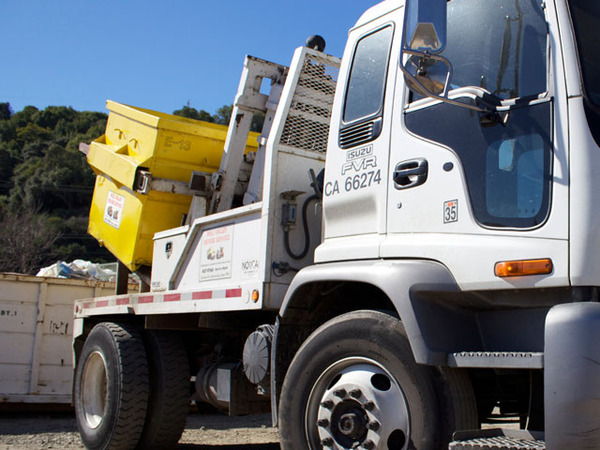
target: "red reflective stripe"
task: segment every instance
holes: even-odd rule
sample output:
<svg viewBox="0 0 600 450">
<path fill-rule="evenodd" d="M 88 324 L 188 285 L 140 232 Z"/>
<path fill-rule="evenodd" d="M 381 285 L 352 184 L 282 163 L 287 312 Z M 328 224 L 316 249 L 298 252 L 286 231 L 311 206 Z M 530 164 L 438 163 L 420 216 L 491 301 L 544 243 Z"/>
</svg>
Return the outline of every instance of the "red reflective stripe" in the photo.
<svg viewBox="0 0 600 450">
<path fill-rule="evenodd" d="M 93 306 L 93 302 L 85 302 L 84 304 L 83 302 L 82 309 L 92 308 L 91 307 Z"/>
<path fill-rule="evenodd" d="M 230 289 L 226 290 L 226 298 L 239 297 L 243 296 L 242 295 L 242 289 L 238 289 L 240 288 L 236 289 Z"/>
<path fill-rule="evenodd" d="M 168 302 L 179 301 L 181 300 L 181 295 L 179 294 L 165 294 L 164 297 L 164 302 Z"/>
<path fill-rule="evenodd" d="M 130 303 L 130 299 L 128 298 L 117 298 L 116 303 L 118 305 L 128 305 Z"/>
<path fill-rule="evenodd" d="M 138 299 L 138 303 L 144 304 L 145 303 L 152 303 L 154 300 L 154 296 L 140 296 Z"/>
<path fill-rule="evenodd" d="M 109 301 L 107 300 L 97 300 L 95 306 L 98 307 L 105 307 L 109 305 Z"/>
<path fill-rule="evenodd" d="M 193 292 L 192 295 L 192 300 L 201 300 L 212 299 L 212 291 L 202 291 L 200 292 Z"/>
</svg>

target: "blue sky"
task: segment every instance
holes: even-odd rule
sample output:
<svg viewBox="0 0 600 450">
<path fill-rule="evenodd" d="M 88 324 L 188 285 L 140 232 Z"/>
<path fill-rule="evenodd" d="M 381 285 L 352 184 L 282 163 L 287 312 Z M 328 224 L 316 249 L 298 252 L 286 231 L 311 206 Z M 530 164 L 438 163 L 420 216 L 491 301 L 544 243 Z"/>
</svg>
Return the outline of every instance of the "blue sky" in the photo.
<svg viewBox="0 0 600 450">
<path fill-rule="evenodd" d="M 106 99 L 169 113 L 188 103 L 193 107 L 213 113 L 222 105 L 232 103 L 238 84 L 244 56 L 248 54 L 288 66 L 294 49 L 304 43 L 305 38 L 312 34 L 321 34 L 327 41 L 326 53 L 342 56 L 348 30 L 365 10 L 378 0 L 278 0 L 231 1 L 176 0 L 0 0 L 3 36 L 0 48 L 3 63 L 0 72 L 0 102 L 9 102 L 15 113 L 27 105 L 43 108 L 50 105 L 71 106 L 77 110 L 105 111 Z"/>
</svg>

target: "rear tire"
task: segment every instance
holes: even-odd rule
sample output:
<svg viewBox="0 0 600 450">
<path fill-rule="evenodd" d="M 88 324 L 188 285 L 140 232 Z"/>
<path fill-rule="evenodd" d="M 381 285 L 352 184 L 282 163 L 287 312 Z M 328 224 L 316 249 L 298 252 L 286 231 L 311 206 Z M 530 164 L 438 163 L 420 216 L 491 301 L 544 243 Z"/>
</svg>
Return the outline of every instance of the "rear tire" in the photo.
<svg viewBox="0 0 600 450">
<path fill-rule="evenodd" d="M 281 446 L 282 450 L 302 448 L 363 448 L 401 450 L 408 449 L 431 450 L 447 447 L 450 436 L 449 427 L 469 428 L 476 423 L 476 410 L 474 415 L 472 390 L 463 404 L 457 405 L 453 397 L 458 391 L 469 394 L 466 380 L 457 372 L 450 373 L 416 363 L 403 324 L 389 314 L 373 311 L 356 311 L 339 316 L 324 324 L 311 335 L 300 348 L 289 367 L 282 388 L 279 411 Z M 451 419 L 441 416 L 451 412 Z M 455 389 L 455 380 L 461 385 Z"/>
<path fill-rule="evenodd" d="M 149 395 L 148 368 L 145 348 L 140 333 L 131 325 L 106 322 L 96 325 L 87 337 L 77 364 L 74 383 L 74 398 L 76 419 L 83 444 L 90 449 L 134 449 L 142 433 Z"/>
<path fill-rule="evenodd" d="M 190 398 L 190 371 L 188 358 L 183 342 L 176 334 L 157 331 L 150 331 L 146 333 L 146 345 L 150 370 L 150 396 L 144 429 L 138 448 L 143 449 L 162 449 L 175 447 L 180 438 L 185 426 Z"/>
<path fill-rule="evenodd" d="M 433 368 L 436 390 L 443 424 L 442 435 L 444 442 L 451 440 L 452 434 L 456 431 L 461 431 L 477 429 L 480 427 L 476 398 L 470 378 L 466 369 L 452 368 L 445 367 L 441 368 Z"/>
</svg>

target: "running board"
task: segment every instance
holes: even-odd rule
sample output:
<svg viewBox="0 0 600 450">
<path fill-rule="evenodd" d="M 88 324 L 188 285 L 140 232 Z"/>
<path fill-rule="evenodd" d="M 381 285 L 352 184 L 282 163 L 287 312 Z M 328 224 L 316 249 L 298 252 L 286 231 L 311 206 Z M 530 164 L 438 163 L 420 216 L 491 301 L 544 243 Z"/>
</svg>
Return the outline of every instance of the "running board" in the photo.
<svg viewBox="0 0 600 450">
<path fill-rule="evenodd" d="M 448 355 L 448 364 L 450 367 L 473 368 L 519 369 L 542 369 L 544 365 L 544 354 L 541 352 L 481 352 L 461 352 Z"/>
<path fill-rule="evenodd" d="M 546 448 L 543 438 L 543 433 L 537 432 L 530 432 L 526 430 L 498 429 L 487 429 L 485 430 L 459 431 L 454 433 L 453 440 L 449 445 L 448 450 L 488 450 L 492 449 L 511 450 L 523 449 L 536 450 L 545 450 Z"/>
</svg>

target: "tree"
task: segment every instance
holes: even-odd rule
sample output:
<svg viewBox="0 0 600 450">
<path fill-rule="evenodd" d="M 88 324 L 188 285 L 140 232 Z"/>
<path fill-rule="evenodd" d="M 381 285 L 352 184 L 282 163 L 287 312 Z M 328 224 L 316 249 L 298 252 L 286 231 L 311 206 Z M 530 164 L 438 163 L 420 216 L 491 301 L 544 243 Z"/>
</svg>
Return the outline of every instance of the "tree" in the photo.
<svg viewBox="0 0 600 450">
<path fill-rule="evenodd" d="M 19 142 L 23 144 L 30 143 L 36 141 L 50 141 L 53 137 L 53 133 L 49 128 L 45 128 L 35 123 L 30 122 L 23 127 L 17 128 L 17 138 Z"/>
<path fill-rule="evenodd" d="M 0 120 L 7 120 L 11 118 L 12 112 L 10 105 L 10 103 L 6 102 L 4 103 L 0 103 Z"/>
<path fill-rule="evenodd" d="M 184 117 L 218 124 L 228 126 L 230 121 L 233 109 L 233 105 L 224 105 L 217 110 L 215 114 L 211 115 L 206 110 L 197 110 L 188 104 L 180 109 L 173 112 L 173 114 Z M 265 117 L 265 114 L 259 112 L 253 114 L 250 130 L 256 132 L 261 132 Z"/>
<path fill-rule="evenodd" d="M 38 108 L 31 106 L 25 106 L 23 110 L 13 114 L 10 118 L 11 122 L 18 128 L 25 126 L 29 123 L 35 123 L 34 118 L 35 114 L 39 112 Z"/>
<path fill-rule="evenodd" d="M 23 204 L 29 208 L 39 208 L 46 212 L 55 212 L 64 211 L 68 214 L 78 214 L 88 210 L 91 200 L 95 177 L 88 165 L 83 154 L 68 150 L 55 142 L 50 142 L 42 155 L 31 155 L 15 168 L 13 177 L 14 185 L 10 195 L 11 204 L 15 210 Z"/>
<path fill-rule="evenodd" d="M 216 123 L 228 126 L 231 119 L 231 115 L 233 110 L 233 105 L 225 105 L 219 108 L 214 116 L 214 121 Z M 251 124 L 250 131 L 257 132 L 261 132 L 265 117 L 265 114 L 261 112 L 255 112 L 253 115 Z"/>
<path fill-rule="evenodd" d="M 53 245 L 60 236 L 59 231 L 49 223 L 48 216 L 34 211 L 22 211 L 16 214 L 8 214 L 0 224 L 0 271 L 6 271 L 22 273 L 32 273 L 37 268 L 53 260 L 53 255 L 51 251 Z"/>
<path fill-rule="evenodd" d="M 211 114 L 204 110 L 198 110 L 187 105 L 180 109 L 173 112 L 174 115 L 176 115 L 192 119 L 199 120 L 207 122 L 211 122 L 211 123 L 215 121 Z"/>
<path fill-rule="evenodd" d="M 106 114 L 98 112 L 78 112 L 70 107 L 51 106 L 41 110 L 32 106 L 25 107 L 22 111 L 13 113 L 8 105 L 0 104 L 0 216 L 1 221 L 0 270 L 31 272 L 42 264 L 54 262 L 58 259 L 70 260 L 79 258 L 99 262 L 115 261 L 113 257 L 87 234 L 87 217 L 91 202 L 95 176 L 84 156 L 78 149 L 80 142 L 89 142 L 103 134 L 106 126 Z M 42 233 L 45 245 L 37 245 L 37 255 L 22 249 L 23 258 L 18 258 L 18 241 L 37 242 L 29 224 L 33 224 Z M 23 228 L 20 235 L 7 230 L 18 229 L 21 223 Z M 18 236 L 17 240 L 7 241 L 13 236 Z"/>
<path fill-rule="evenodd" d="M 0 195 L 8 195 L 9 191 L 12 186 L 12 182 L 10 181 L 15 163 L 14 159 L 11 156 L 10 152 L 7 147 L 4 143 L 0 142 Z"/>
<path fill-rule="evenodd" d="M 216 113 L 213 117 L 214 117 L 215 124 L 216 123 L 224 125 L 229 125 L 230 120 L 233 108 L 233 105 L 224 105 L 218 109 Z"/>
</svg>

